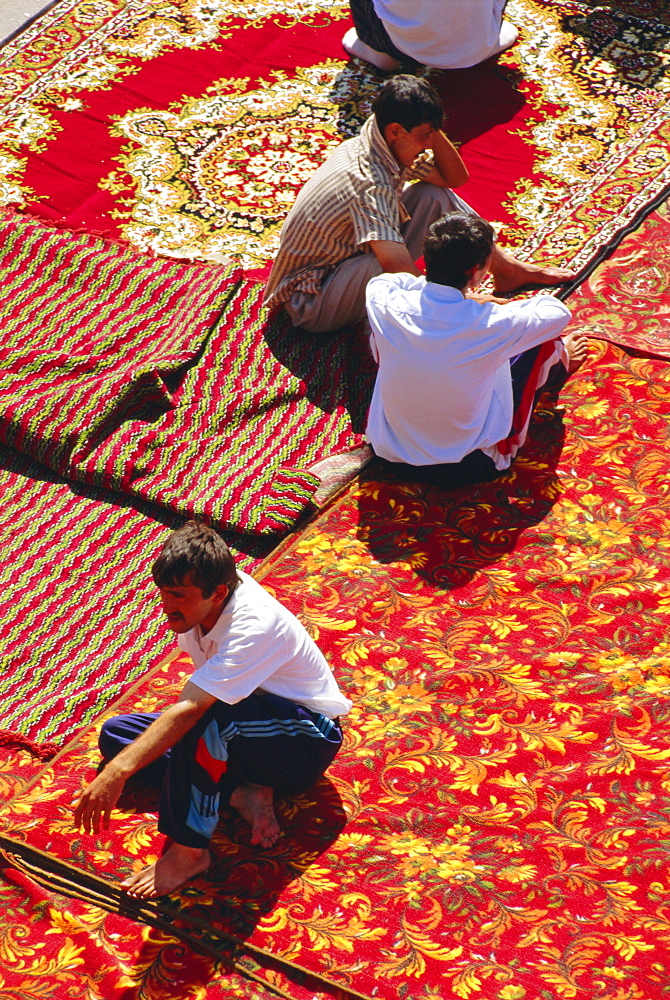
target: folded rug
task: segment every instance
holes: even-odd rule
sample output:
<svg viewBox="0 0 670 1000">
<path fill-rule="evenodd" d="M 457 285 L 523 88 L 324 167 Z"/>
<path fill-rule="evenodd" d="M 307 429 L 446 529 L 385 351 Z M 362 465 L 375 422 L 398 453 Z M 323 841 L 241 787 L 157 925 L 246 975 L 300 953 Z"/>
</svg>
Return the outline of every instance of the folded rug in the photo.
<svg viewBox="0 0 670 1000">
<path fill-rule="evenodd" d="M 357 441 L 350 428 L 361 430 L 375 370 L 363 337 L 307 337 L 292 330 L 285 317 L 266 325 L 258 283 L 244 279 L 236 265 L 191 264 L 147 257 L 91 236 L 50 230 L 38 222 L 7 215 L 1 222 L 0 276 L 7 293 L 0 307 L 4 366 L 0 378 L 0 440 L 69 479 L 117 491 L 157 504 L 183 516 L 201 516 L 222 529 L 256 535 L 283 535 L 307 512 L 320 480 L 303 468 Z"/>
</svg>

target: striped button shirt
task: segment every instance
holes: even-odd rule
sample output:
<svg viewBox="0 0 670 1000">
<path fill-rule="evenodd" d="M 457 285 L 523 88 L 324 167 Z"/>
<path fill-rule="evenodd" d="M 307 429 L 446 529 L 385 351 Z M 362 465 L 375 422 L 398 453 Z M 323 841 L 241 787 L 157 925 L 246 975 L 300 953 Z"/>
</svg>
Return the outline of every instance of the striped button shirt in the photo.
<svg viewBox="0 0 670 1000">
<path fill-rule="evenodd" d="M 346 259 L 364 250 L 369 241 L 404 242 L 399 227 L 410 218 L 399 197 L 407 181 L 424 177 L 433 169 L 432 153 L 423 153 L 410 168 L 399 168 L 372 115 L 368 118 L 359 135 L 342 143 L 302 188 L 282 228 L 280 247 L 265 290 L 265 303 L 271 308 L 288 300 L 295 291 L 318 294 L 323 279 L 332 268 Z"/>
</svg>

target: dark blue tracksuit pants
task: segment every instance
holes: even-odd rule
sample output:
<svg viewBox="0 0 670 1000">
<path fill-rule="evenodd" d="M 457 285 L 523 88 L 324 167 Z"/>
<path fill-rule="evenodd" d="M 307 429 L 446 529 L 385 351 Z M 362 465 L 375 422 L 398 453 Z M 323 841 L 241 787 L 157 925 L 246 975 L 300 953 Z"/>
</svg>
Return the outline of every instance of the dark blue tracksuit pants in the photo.
<svg viewBox="0 0 670 1000">
<path fill-rule="evenodd" d="M 249 783 L 270 786 L 280 793 L 297 794 L 309 788 L 325 771 L 334 758 L 342 742 L 342 733 L 339 723 L 285 699 L 269 694 L 257 692 L 233 706 L 217 700 L 171 750 L 138 773 L 147 781 L 161 788 L 158 829 L 179 844 L 194 847 L 207 847 L 217 824 L 220 805 L 227 805 L 233 791 L 241 784 Z M 115 717 L 103 724 L 98 746 L 107 762 L 147 729 L 158 714 L 139 713 Z"/>
</svg>

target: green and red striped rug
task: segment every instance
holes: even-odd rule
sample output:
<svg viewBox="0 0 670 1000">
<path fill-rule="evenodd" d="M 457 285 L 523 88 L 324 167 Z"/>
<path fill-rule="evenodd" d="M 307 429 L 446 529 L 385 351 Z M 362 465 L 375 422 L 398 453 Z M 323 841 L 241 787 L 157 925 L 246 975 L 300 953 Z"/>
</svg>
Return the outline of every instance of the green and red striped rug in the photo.
<svg viewBox="0 0 670 1000">
<path fill-rule="evenodd" d="M 361 427 L 373 372 L 355 336 L 311 340 L 309 349 L 281 320 L 267 326 L 259 312 L 257 283 L 242 279 L 237 268 L 149 258 L 93 236 L 54 231 L 35 221 L 8 215 L 1 221 L 0 274 L 7 293 L 0 304 L 5 366 L 0 374 L 0 455 L 2 623 L 2 729 L 18 731 L 36 741 L 54 740 L 88 722 L 161 652 L 164 644 L 156 618 L 149 569 L 163 533 L 189 516 L 203 517 L 226 533 L 243 566 L 251 567 L 311 508 L 310 500 L 320 481 L 305 468 L 353 441 L 352 424 Z"/>
<path fill-rule="evenodd" d="M 259 284 L 244 278 L 234 265 L 193 264 L 143 256 L 95 237 L 54 231 L 34 221 L 9 215 L 0 221 L 0 279 L 7 293 L 0 307 L 5 366 L 0 374 L 0 441 L 49 467 L 70 480 L 99 486 L 155 503 L 184 516 L 201 516 L 220 529 L 241 533 L 282 536 L 307 510 L 320 481 L 306 471 L 306 466 L 353 443 L 352 424 L 361 430 L 372 381 L 372 363 L 352 338 L 310 338 L 309 345 L 280 318 L 269 325 L 259 304 Z"/>
</svg>

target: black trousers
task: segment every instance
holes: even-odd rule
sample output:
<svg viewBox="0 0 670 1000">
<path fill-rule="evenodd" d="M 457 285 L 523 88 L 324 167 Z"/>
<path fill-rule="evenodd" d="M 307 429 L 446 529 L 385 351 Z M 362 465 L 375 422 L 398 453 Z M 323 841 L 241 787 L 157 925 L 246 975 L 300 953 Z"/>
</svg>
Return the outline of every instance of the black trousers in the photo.
<svg viewBox="0 0 670 1000">
<path fill-rule="evenodd" d="M 295 795 L 312 786 L 330 765 L 342 743 L 342 733 L 338 720 L 332 720 L 283 698 L 258 691 L 232 706 L 217 700 L 201 718 L 169 751 L 138 773 L 146 781 L 161 789 L 158 830 L 178 843 L 192 847 L 207 847 L 218 821 L 219 806 L 227 804 L 232 793 L 241 784 L 249 783 L 270 786 L 282 794 Z M 99 744 L 103 758 L 108 761 L 147 729 L 159 715 L 151 713 L 136 713 L 109 719 L 102 727 Z"/>
<path fill-rule="evenodd" d="M 479 483 L 492 481 L 507 473 L 509 469 L 498 470 L 490 457 L 478 449 L 466 455 L 460 462 L 417 466 L 380 459 L 383 470 L 409 482 L 427 482 L 445 489 L 454 489 Z M 531 374 L 540 349 L 535 347 L 521 353 L 510 361 L 514 410 L 516 411 L 520 404 L 524 388 Z M 538 389 L 535 399 L 546 386 L 560 386 L 568 376 L 564 366 L 559 362 L 550 369 L 546 382 Z"/>
<path fill-rule="evenodd" d="M 350 0 L 350 10 L 359 39 L 376 51 L 385 53 L 410 67 L 417 65 L 416 61 L 400 51 L 393 43 L 383 23 L 375 11 L 372 0 Z"/>
</svg>

